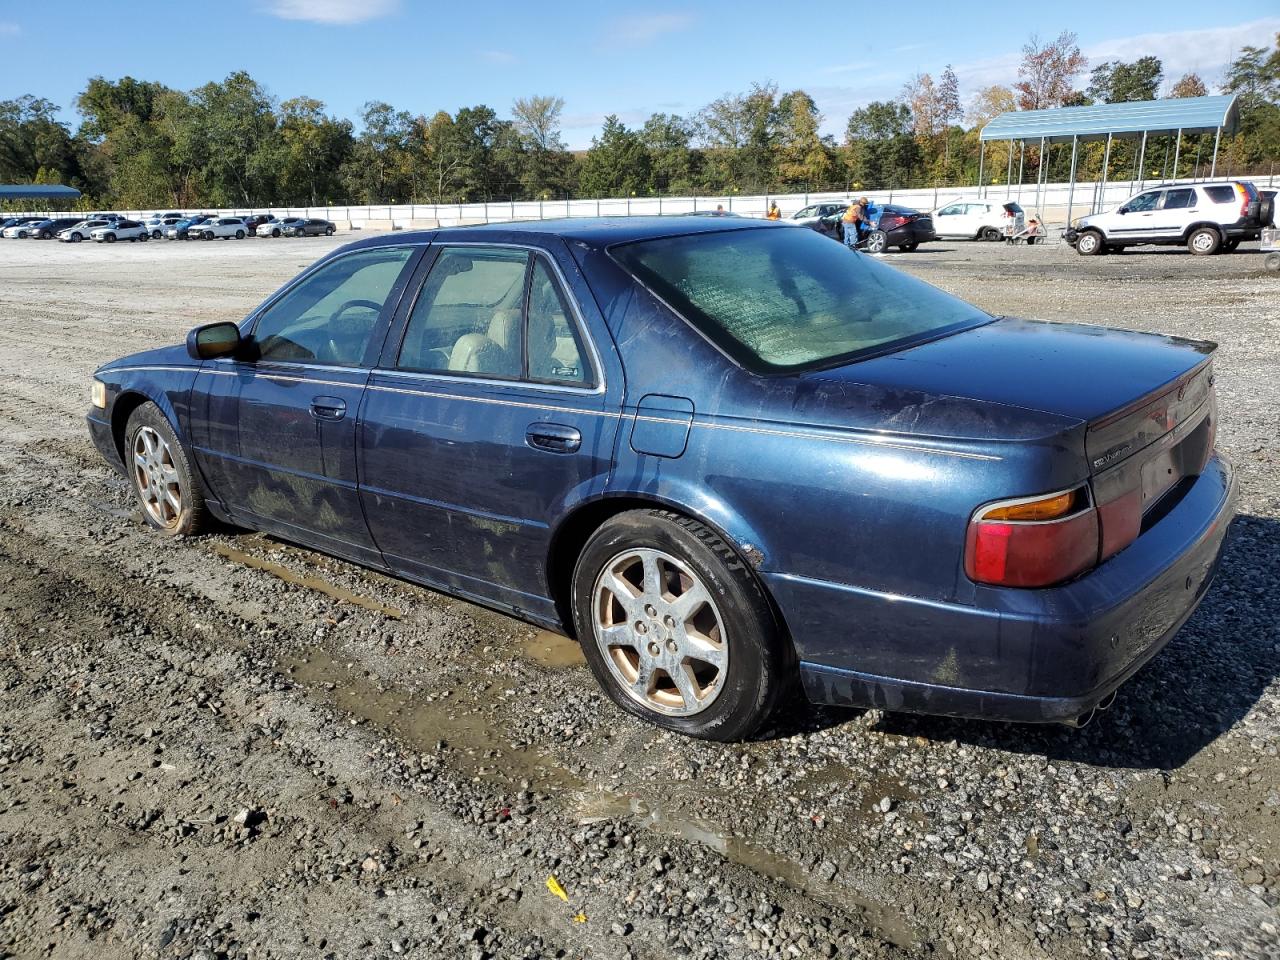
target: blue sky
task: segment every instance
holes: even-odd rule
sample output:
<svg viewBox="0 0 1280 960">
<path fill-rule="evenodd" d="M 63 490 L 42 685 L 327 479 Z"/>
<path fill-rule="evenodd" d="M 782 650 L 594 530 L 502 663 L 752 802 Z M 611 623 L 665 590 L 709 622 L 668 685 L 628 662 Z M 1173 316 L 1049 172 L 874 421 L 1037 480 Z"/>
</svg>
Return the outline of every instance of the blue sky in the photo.
<svg viewBox="0 0 1280 960">
<path fill-rule="evenodd" d="M 1224 66 L 1245 43 L 1269 47 L 1280 27 L 1276 0 L 1238 0 L 1217 4 L 1163 0 L 1158 4 L 1074 2 L 1013 5 L 1013 16 L 977 15 L 970 4 L 940 2 L 870 3 L 860 0 L 785 4 L 738 0 L 641 5 L 600 0 L 591 4 L 494 0 L 450 4 L 411 0 L 133 0 L 129 3 L 71 0 L 48 6 L 25 0 L 0 0 L 0 100 L 28 93 L 52 99 L 74 125 L 74 98 L 90 76 L 133 76 L 187 89 L 243 68 L 281 99 L 304 94 L 322 99 L 332 112 L 355 119 L 364 101 L 381 100 L 418 114 L 485 102 L 506 117 L 514 97 L 552 93 L 565 98 L 564 137 L 571 147 L 586 147 L 607 113 L 616 113 L 630 126 L 654 111 L 689 113 L 724 93 L 745 90 L 752 81 L 775 80 L 783 90 L 802 87 L 814 95 L 825 115 L 825 131 L 840 134 L 850 111 L 872 100 L 895 96 L 910 76 L 955 65 L 965 102 L 981 86 L 1015 80 L 1020 46 L 1032 32 L 1046 39 L 1072 29 L 1092 62 L 1154 54 L 1164 59 L 1168 84 L 1187 70 L 1197 70 L 1215 91 Z"/>
</svg>

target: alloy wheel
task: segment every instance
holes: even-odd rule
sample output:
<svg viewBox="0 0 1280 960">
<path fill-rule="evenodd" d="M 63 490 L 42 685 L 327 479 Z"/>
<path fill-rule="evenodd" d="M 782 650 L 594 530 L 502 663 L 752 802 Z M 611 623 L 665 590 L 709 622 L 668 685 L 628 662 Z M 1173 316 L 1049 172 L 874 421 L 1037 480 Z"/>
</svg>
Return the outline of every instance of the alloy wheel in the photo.
<svg viewBox="0 0 1280 960">
<path fill-rule="evenodd" d="M 709 590 L 687 564 L 663 551 L 635 547 L 615 556 L 602 570 L 593 589 L 593 624 L 596 641 L 611 675 L 628 696 L 650 710 L 668 716 L 691 716 L 708 708 L 723 690 L 729 663 L 729 646 L 722 619 Z"/>
<path fill-rule="evenodd" d="M 170 446 L 156 430 L 149 426 L 142 426 L 135 435 L 133 445 L 133 460 L 134 480 L 144 507 L 151 518 L 159 527 L 168 528 L 177 526 L 183 509 L 183 493 L 178 472 Z"/>
</svg>

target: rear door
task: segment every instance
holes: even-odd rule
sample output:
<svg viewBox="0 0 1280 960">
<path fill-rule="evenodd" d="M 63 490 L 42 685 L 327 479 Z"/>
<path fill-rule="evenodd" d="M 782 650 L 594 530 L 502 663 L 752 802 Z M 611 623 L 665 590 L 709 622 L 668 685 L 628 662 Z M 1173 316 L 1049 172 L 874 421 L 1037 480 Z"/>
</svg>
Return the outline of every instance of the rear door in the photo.
<svg viewBox="0 0 1280 960">
<path fill-rule="evenodd" d="M 1165 190 L 1157 211 L 1151 219 L 1154 228 L 1153 237 L 1157 239 L 1180 239 L 1189 224 L 1198 212 L 1198 196 L 1194 187 L 1179 187 Z"/>
<path fill-rule="evenodd" d="M 388 246 L 363 249 L 326 261 L 283 292 L 254 318 L 245 355 L 206 362 L 197 378 L 192 408 L 206 413 L 196 432 L 197 458 L 206 479 L 228 512 L 243 523 L 365 562 L 381 563 L 363 519 L 357 488 L 355 436 L 357 414 L 371 364 L 376 360 L 405 281 L 423 247 Z"/>
<path fill-rule="evenodd" d="M 609 474 L 622 397 L 622 377 L 606 329 L 567 249 L 556 239 L 559 249 L 497 244 L 452 244 L 439 247 L 405 304 L 366 392 L 359 433 L 362 499 L 373 537 L 390 567 L 403 575 L 543 618 L 555 619 L 546 564 L 554 523 L 575 504 L 603 493 Z"/>
</svg>

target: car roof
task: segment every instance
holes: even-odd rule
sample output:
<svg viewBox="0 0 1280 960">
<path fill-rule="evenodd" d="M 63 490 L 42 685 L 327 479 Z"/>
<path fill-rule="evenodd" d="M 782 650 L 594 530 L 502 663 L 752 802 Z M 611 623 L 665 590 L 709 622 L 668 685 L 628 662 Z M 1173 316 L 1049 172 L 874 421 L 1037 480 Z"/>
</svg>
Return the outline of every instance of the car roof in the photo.
<svg viewBox="0 0 1280 960">
<path fill-rule="evenodd" d="M 632 216 L 577 218 L 492 223 L 483 225 L 453 227 L 389 235 L 357 241 L 357 246 L 393 245 L 408 242 L 484 241 L 491 238 L 498 243 L 500 235 L 521 235 L 532 240 L 545 240 L 554 237 L 596 248 L 634 241 L 750 229 L 795 229 L 779 222 L 740 217 L 718 217 L 710 215 L 704 218 L 689 216 Z"/>
</svg>

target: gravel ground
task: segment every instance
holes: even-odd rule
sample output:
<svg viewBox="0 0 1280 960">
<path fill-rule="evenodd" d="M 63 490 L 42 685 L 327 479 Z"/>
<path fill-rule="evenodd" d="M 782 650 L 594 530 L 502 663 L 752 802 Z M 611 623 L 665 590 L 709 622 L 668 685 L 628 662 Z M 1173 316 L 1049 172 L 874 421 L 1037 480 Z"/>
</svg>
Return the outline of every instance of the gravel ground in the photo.
<svg viewBox="0 0 1280 960">
<path fill-rule="evenodd" d="M 179 340 L 194 322 L 237 318 L 336 241 L 317 240 L 99 246 L 0 241 L 0 782 L 0 957 L 484 957 L 1235 958 L 1280 956 L 1280 469 L 1279 282 L 1254 251 L 1203 259 L 1172 251 L 1082 259 L 1066 248 L 940 243 L 887 260 L 996 312 L 1109 324 L 1218 340 L 1219 442 L 1240 467 L 1241 509 L 1217 584 L 1173 644 L 1124 688 L 1114 708 L 1080 731 L 793 706 L 756 742 L 730 746 L 690 742 L 623 716 L 597 690 L 573 644 L 513 620 L 261 535 L 231 532 L 171 543 L 146 533 L 121 480 L 98 460 L 81 422 L 93 367 L 119 354 Z M 547 889 L 554 875 L 568 901 Z"/>
</svg>

